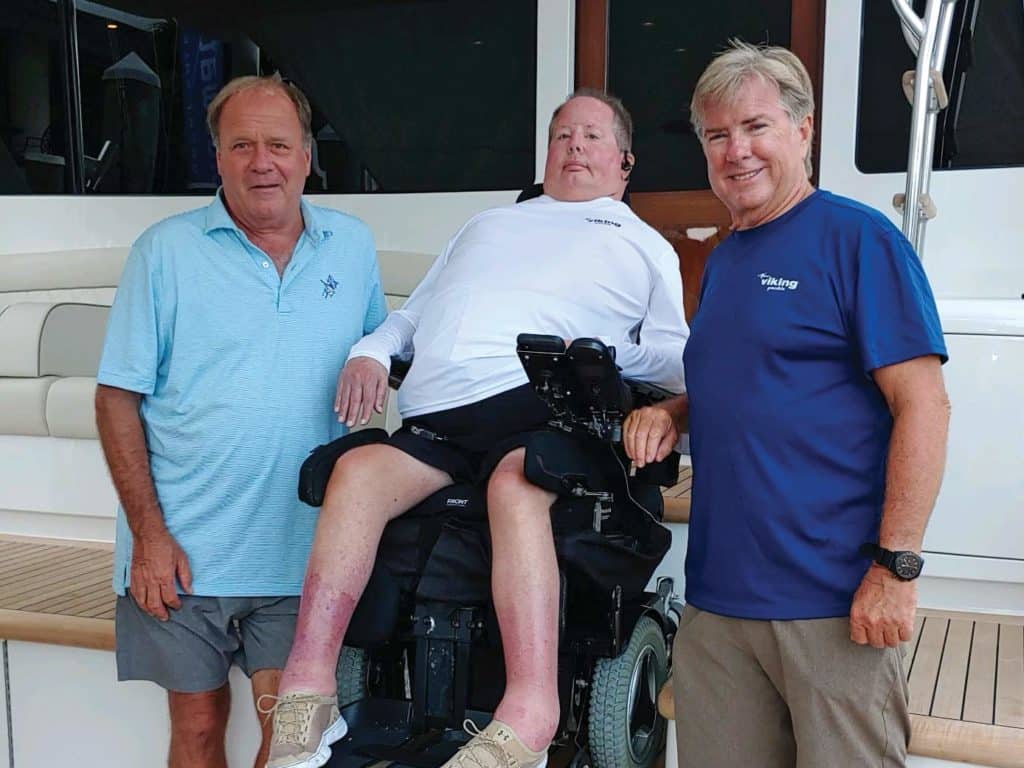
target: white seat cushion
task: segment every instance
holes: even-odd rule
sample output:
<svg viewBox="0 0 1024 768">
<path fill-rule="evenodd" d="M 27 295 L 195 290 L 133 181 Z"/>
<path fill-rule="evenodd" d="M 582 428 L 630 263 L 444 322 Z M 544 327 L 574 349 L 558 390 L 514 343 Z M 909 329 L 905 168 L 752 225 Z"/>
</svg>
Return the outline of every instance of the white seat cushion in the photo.
<svg viewBox="0 0 1024 768">
<path fill-rule="evenodd" d="M 50 436 L 57 437 L 98 439 L 96 426 L 94 400 L 96 385 L 96 377 L 67 377 L 56 379 L 48 391 L 45 408 L 45 418 Z"/>
<path fill-rule="evenodd" d="M 19 378 L 6 378 L 0 378 L 0 434 L 36 436 L 45 436 L 49 434 L 46 418 L 46 400 L 48 392 L 56 377 Z"/>
</svg>

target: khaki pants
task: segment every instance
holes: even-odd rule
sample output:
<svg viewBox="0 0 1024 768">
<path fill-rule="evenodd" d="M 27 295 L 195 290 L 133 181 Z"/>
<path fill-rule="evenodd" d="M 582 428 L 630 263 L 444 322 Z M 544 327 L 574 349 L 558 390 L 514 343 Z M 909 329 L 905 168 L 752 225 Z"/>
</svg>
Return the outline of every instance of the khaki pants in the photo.
<svg viewBox="0 0 1024 768">
<path fill-rule="evenodd" d="M 849 639 L 848 618 L 787 621 L 760 621 L 724 617 L 686 606 L 673 648 L 673 673 L 679 768 L 842 768 L 855 767 L 900 768 L 905 765 L 910 731 L 907 689 L 900 648 L 877 649 L 856 645 Z"/>
</svg>

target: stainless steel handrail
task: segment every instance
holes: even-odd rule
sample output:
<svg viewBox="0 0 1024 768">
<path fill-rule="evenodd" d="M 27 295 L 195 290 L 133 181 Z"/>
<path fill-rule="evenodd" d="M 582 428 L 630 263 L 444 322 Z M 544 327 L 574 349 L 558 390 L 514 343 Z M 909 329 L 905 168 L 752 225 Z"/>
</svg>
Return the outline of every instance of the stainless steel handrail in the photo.
<svg viewBox="0 0 1024 768">
<path fill-rule="evenodd" d="M 899 16 L 904 35 L 910 48 L 918 55 L 913 84 L 912 112 L 906 184 L 902 205 L 904 234 L 913 245 L 919 256 L 923 258 L 925 227 L 927 220 L 934 216 L 934 207 L 929 197 L 930 177 L 932 169 L 937 113 L 946 106 L 945 90 L 941 83 L 942 74 L 952 22 L 955 0 L 928 0 L 923 18 L 917 17 L 907 0 L 892 0 L 893 6 Z"/>
</svg>

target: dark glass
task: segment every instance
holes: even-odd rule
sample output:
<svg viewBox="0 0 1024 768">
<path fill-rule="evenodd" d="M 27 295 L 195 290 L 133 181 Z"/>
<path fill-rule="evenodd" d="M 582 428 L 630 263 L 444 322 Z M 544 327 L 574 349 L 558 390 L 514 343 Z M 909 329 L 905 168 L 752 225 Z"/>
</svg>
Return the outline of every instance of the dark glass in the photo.
<svg viewBox="0 0 1024 768">
<path fill-rule="evenodd" d="M 962 0 L 957 2 L 944 70 L 944 80 L 950 96 L 950 106 L 938 114 L 933 168 L 937 170 L 1013 166 L 1024 165 L 1024 133 L 1020 127 L 1024 117 L 1024 7 L 1019 0 Z M 904 40 L 890 0 L 865 0 L 863 8 L 856 165 L 864 173 L 898 172 L 906 170 L 911 117 L 910 106 L 903 93 L 901 83 L 903 71 L 915 69 L 915 59 Z M 919 14 L 923 13 L 925 1 L 919 0 L 913 4 Z"/>
<path fill-rule="evenodd" d="M 689 101 L 698 78 L 715 54 L 721 51 L 732 37 L 753 43 L 790 44 L 791 0 L 766 0 L 755 5 L 744 0 L 722 0 L 712 3 L 680 2 L 676 0 L 611 0 L 609 18 L 608 89 L 621 98 L 631 113 L 635 122 L 634 143 L 637 165 L 631 177 L 630 190 L 636 192 L 708 189 L 706 165 L 699 143 L 689 124 Z"/>
<path fill-rule="evenodd" d="M 77 23 L 86 193 L 137 194 L 209 193 L 218 183 L 214 153 L 205 125 L 205 107 L 223 84 L 237 75 L 279 73 L 303 89 L 313 108 L 313 167 L 306 190 L 328 193 L 461 191 L 522 188 L 534 174 L 536 64 L 536 2 L 482 3 L 477 0 L 393 0 L 389 2 L 240 0 L 107 0 L 103 2 L 77 1 Z"/>
<path fill-rule="evenodd" d="M 0 18 L 0 194 L 62 193 L 69 190 L 67 152 L 68 137 L 64 101 L 64 68 L 57 5 L 49 0 L 5 0 Z"/>
</svg>

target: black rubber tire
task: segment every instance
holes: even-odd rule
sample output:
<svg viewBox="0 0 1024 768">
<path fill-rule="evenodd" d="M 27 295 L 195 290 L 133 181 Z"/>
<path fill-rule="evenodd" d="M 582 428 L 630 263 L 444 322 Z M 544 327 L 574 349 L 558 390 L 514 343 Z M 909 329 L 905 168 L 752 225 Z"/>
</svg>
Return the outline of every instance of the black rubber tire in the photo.
<svg viewBox="0 0 1024 768">
<path fill-rule="evenodd" d="M 668 662 L 664 634 L 656 620 L 646 616 L 639 619 L 623 652 L 615 659 L 600 659 L 596 665 L 590 695 L 588 735 L 593 768 L 650 768 L 665 747 L 666 721 L 657 713 L 656 700 L 658 692 L 667 678 Z M 633 677 L 638 676 L 634 702 L 630 700 Z M 635 718 L 631 714 L 631 706 L 636 701 Z"/>
<path fill-rule="evenodd" d="M 343 646 L 339 659 L 336 674 L 338 703 L 340 709 L 353 702 L 367 697 L 368 658 L 364 649 Z"/>
</svg>

